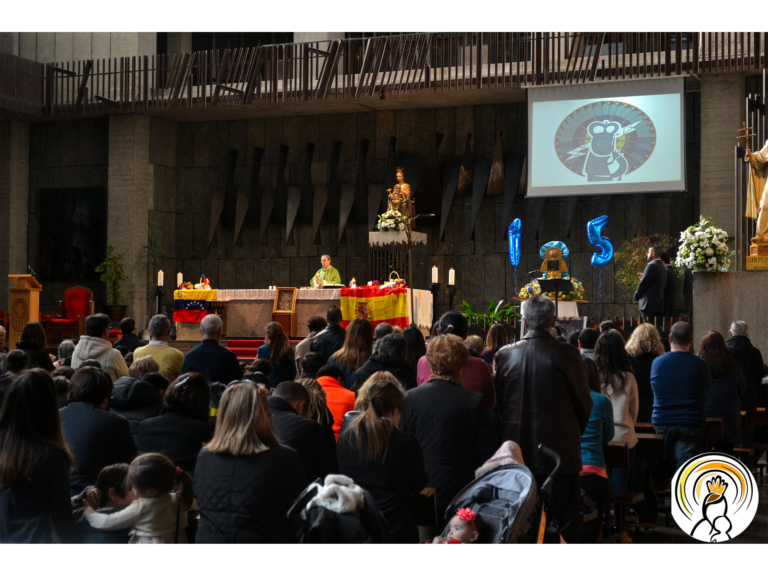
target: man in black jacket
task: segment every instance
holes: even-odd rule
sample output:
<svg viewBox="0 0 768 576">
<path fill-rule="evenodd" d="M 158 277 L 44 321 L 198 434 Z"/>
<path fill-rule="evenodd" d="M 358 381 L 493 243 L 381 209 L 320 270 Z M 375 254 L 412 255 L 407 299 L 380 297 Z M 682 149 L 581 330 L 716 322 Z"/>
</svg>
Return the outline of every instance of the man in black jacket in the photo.
<svg viewBox="0 0 768 576">
<path fill-rule="evenodd" d="M 272 426 L 281 443 L 294 449 L 300 455 L 308 481 L 314 481 L 318 478 L 321 484 L 326 475 L 332 473 L 332 469 L 320 425 L 311 418 L 310 400 L 308 391 L 305 387 L 297 382 L 290 382 L 286 381 L 279 384 L 273 391 L 268 401 L 272 418 Z"/>
<path fill-rule="evenodd" d="M 680 280 L 677 271 L 671 263 L 670 255 L 666 252 L 662 252 L 661 259 L 665 267 L 666 279 L 663 296 L 663 316 L 667 318 L 672 318 L 675 314 L 675 302 L 677 297 L 678 287 Z"/>
<path fill-rule="evenodd" d="M 537 450 L 540 443 L 559 454 L 563 466 L 553 483 L 552 496 L 557 506 L 557 516 L 561 532 L 566 542 L 577 542 L 578 530 L 575 520 L 579 510 L 580 483 L 579 476 L 582 469 L 581 438 L 587 427 L 593 403 L 591 398 L 587 374 L 578 350 L 565 342 L 560 342 L 549 332 L 555 321 L 555 306 L 551 300 L 543 296 L 536 296 L 523 302 L 522 315 L 528 331 L 523 339 L 516 344 L 504 347 L 497 352 L 494 360 L 496 367 L 495 383 L 497 398 L 497 411 L 503 423 L 503 440 L 513 440 L 520 445 L 526 465 L 533 473 L 540 487 L 553 469 L 555 463 Z"/>
<path fill-rule="evenodd" d="M 751 342 L 747 323 L 743 321 L 734 321 L 729 331 L 730 338 L 726 340 L 726 346 L 730 355 L 739 365 L 747 382 L 747 388 L 740 397 L 741 409 L 745 411 L 747 416 L 747 430 L 743 430 L 741 436 L 741 446 L 746 447 L 752 447 L 753 443 L 754 424 L 758 397 L 763 377 L 765 376 L 766 370 L 761 353 Z"/>
<path fill-rule="evenodd" d="M 204 317 L 200 324 L 200 329 L 203 336 L 202 343 L 188 352 L 185 357 L 181 373 L 186 373 L 191 371 L 198 372 L 206 376 L 210 383 L 219 382 L 226 384 L 242 378 L 243 374 L 236 354 L 219 345 L 222 335 L 222 321 L 220 317 L 211 314 Z"/>
<path fill-rule="evenodd" d="M 328 324 L 325 329 L 320 332 L 313 338 L 310 348 L 312 352 L 318 352 L 322 354 L 327 361 L 335 352 L 342 348 L 346 335 L 346 331 L 341 327 L 342 319 L 342 313 L 339 307 L 334 305 L 328 308 L 326 316 Z"/>
<path fill-rule="evenodd" d="M 664 249 L 659 246 L 654 246 L 648 249 L 647 258 L 648 263 L 642 274 L 637 273 L 641 280 L 634 294 L 634 301 L 639 302 L 639 308 L 645 321 L 654 324 L 660 324 L 664 309 L 664 291 L 667 279 L 667 274 L 663 263 L 660 259 Z"/>
<path fill-rule="evenodd" d="M 128 348 L 129 352 L 134 352 L 137 348 L 147 345 L 144 341 L 136 335 L 136 324 L 134 318 L 126 317 L 120 322 L 119 327 L 121 334 L 121 338 L 114 342 L 113 347 L 124 346 Z"/>
<path fill-rule="evenodd" d="M 405 390 L 416 388 L 416 374 L 412 367 L 405 361 L 407 342 L 401 334 L 390 334 L 379 340 L 376 352 L 370 356 L 367 362 L 360 368 L 356 372 L 355 382 L 346 384 L 349 388 L 356 392 L 373 374 L 379 371 L 387 371 L 396 377 Z"/>
</svg>

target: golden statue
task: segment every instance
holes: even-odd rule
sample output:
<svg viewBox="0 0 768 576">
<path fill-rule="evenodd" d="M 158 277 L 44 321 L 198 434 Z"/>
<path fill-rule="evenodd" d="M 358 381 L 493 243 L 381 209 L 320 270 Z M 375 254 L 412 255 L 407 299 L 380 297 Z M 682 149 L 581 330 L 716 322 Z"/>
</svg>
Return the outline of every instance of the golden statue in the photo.
<svg viewBox="0 0 768 576">
<path fill-rule="evenodd" d="M 569 276 L 567 267 L 563 258 L 563 250 L 556 246 L 546 245 L 541 249 L 544 253 L 544 258 L 540 270 L 547 279 L 551 279 L 568 278 Z"/>
<path fill-rule="evenodd" d="M 768 190 L 766 185 L 768 180 L 768 141 L 765 146 L 758 152 L 753 152 L 747 148 L 745 160 L 750 164 L 748 186 L 748 195 L 746 217 L 757 220 L 755 237 L 751 239 L 753 243 L 768 243 Z"/>
<path fill-rule="evenodd" d="M 392 190 L 388 197 L 388 210 L 396 210 L 400 212 L 404 218 L 408 219 L 414 216 L 413 206 L 414 202 L 412 198 L 410 186 L 404 180 L 404 174 L 403 169 L 398 167 L 396 171 L 397 183 Z"/>
</svg>

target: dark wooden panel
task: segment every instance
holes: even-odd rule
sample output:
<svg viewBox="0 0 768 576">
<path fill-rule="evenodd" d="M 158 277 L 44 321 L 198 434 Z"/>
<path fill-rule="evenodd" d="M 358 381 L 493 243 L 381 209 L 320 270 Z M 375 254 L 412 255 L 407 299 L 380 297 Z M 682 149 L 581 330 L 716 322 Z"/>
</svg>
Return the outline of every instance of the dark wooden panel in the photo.
<svg viewBox="0 0 768 576">
<path fill-rule="evenodd" d="M 474 169 L 473 185 L 472 206 L 471 216 L 467 236 L 470 240 L 474 240 L 475 227 L 477 220 L 486 192 L 491 170 L 491 160 L 482 157 L 477 159 Z"/>
<path fill-rule="evenodd" d="M 228 149 L 227 162 L 224 192 L 225 190 L 224 205 L 221 221 L 222 227 L 230 231 L 235 227 L 237 195 L 235 176 L 238 154 L 238 150 Z"/>
<path fill-rule="evenodd" d="M 502 136 L 502 132 L 497 132 L 497 135 L 495 147 L 488 183 L 487 195 L 502 195 L 504 192 L 504 166 L 503 161 L 501 140 Z"/>
<path fill-rule="evenodd" d="M 441 210 L 441 193 L 440 168 L 438 154 L 438 150 L 444 136 L 441 132 L 435 132 L 434 137 L 431 141 L 424 165 L 424 171 L 415 195 L 416 203 L 416 213 L 421 214 L 434 213 L 439 215 Z"/>
<path fill-rule="evenodd" d="M 440 226 L 438 238 L 440 242 L 444 242 L 445 231 L 454 197 L 457 189 L 461 167 L 461 162 L 459 158 L 455 158 L 445 161 L 443 182 L 445 182 L 442 192 L 442 203 L 440 213 Z"/>
<path fill-rule="evenodd" d="M 368 203 L 368 192 L 366 168 L 366 163 L 367 155 L 370 145 L 370 140 L 366 138 L 360 138 L 358 144 L 356 173 L 355 178 L 355 191 L 354 202 L 352 208 L 351 217 L 354 222 L 367 222 L 368 216 L 367 201 Z"/>
<path fill-rule="evenodd" d="M 248 226 L 255 229 L 260 223 L 261 195 L 260 174 L 261 166 L 264 153 L 264 149 L 260 147 L 254 147 L 253 161 L 250 185 L 249 200 L 245 208 L 248 213 L 243 215 L 246 218 Z M 240 213 L 240 205 L 238 204 L 237 212 Z M 240 229 L 236 227 L 236 231 Z"/>
<path fill-rule="evenodd" d="M 461 162 L 461 166 L 456 195 L 463 196 L 469 191 L 472 181 L 472 158 L 471 143 L 472 135 L 469 131 L 466 136 L 464 151 Z"/>
<path fill-rule="evenodd" d="M 305 224 L 309 224 L 313 222 L 313 212 L 314 208 L 313 193 L 313 183 L 311 174 L 312 162 L 314 158 L 315 144 L 311 142 L 307 142 L 305 146 L 305 152 L 302 170 L 301 191 L 300 204 L 298 208 L 298 222 Z"/>
</svg>

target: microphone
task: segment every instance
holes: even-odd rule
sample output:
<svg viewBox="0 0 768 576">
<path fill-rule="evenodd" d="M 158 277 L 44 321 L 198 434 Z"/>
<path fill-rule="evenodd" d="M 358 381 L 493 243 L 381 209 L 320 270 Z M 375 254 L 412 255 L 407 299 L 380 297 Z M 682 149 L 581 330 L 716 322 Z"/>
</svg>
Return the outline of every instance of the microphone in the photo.
<svg viewBox="0 0 768 576">
<path fill-rule="evenodd" d="M 34 270 L 28 265 L 27 268 L 28 272 L 32 275 L 36 277 L 36 274 Z"/>
</svg>

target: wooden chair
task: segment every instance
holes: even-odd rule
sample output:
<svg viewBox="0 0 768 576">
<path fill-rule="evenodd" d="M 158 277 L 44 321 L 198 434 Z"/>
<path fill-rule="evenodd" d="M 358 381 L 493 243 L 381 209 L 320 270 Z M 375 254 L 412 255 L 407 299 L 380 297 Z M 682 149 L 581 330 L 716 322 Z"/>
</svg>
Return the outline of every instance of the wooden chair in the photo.
<svg viewBox="0 0 768 576">
<path fill-rule="evenodd" d="M 630 464 L 629 457 L 629 451 L 627 442 L 609 442 L 603 449 L 607 467 L 609 471 L 609 476 L 613 468 L 629 468 Z M 630 506 L 639 502 L 645 499 L 643 493 L 614 493 L 609 482 L 609 502 L 619 506 Z M 610 537 L 607 530 L 610 517 L 609 503 L 606 510 L 606 529 L 604 527 L 603 542 L 612 542 L 617 541 L 621 538 L 621 533 L 627 531 L 621 520 L 621 514 L 616 509 L 615 520 L 617 532 Z"/>
<path fill-rule="evenodd" d="M 81 335 L 85 333 L 85 319 L 94 313 L 93 293 L 90 289 L 80 286 L 74 286 L 64 290 L 63 299 L 59 301 L 59 311 L 57 317 L 48 319 L 46 328 L 49 336 L 49 344 L 54 340 L 50 337 L 52 333 L 59 335 L 59 342 L 67 338 L 74 339 L 76 334 Z"/>
</svg>

